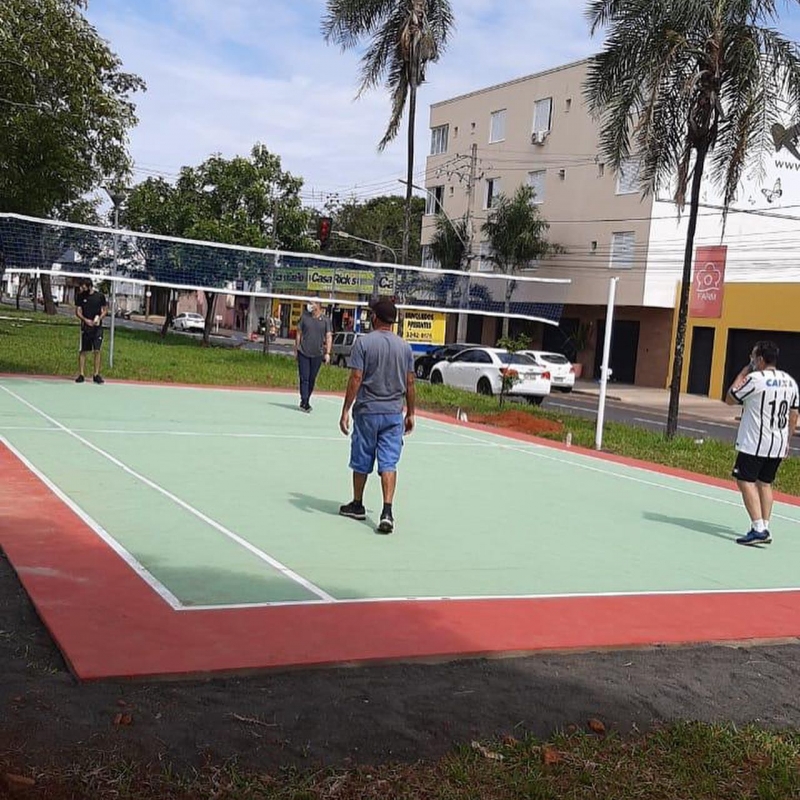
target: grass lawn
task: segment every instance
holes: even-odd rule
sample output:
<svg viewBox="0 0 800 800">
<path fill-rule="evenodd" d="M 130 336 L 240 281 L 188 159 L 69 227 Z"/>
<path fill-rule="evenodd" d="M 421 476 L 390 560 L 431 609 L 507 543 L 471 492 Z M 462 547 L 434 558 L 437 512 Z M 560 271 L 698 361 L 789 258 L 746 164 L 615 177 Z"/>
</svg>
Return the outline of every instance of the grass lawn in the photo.
<svg viewBox="0 0 800 800">
<path fill-rule="evenodd" d="M 118 328 L 116 333 L 115 364 L 113 371 L 105 371 L 108 377 L 133 380 L 268 387 L 295 387 L 297 380 L 294 360 L 282 356 L 264 356 L 260 353 L 223 347 L 203 348 L 196 338 L 170 334 L 163 343 L 157 333 Z M 15 311 L 11 306 L 0 306 L 0 321 L 0 372 L 73 376 L 76 370 L 77 327 L 72 319 Z M 689 438 L 678 437 L 668 442 L 662 435 L 632 426 L 608 423 L 604 435 L 604 447 L 609 452 L 726 479 L 730 477 L 733 450 L 729 444 L 707 439 L 701 446 Z M 498 412 L 498 400 L 444 387 L 418 383 L 418 395 L 420 408 L 452 414 L 460 407 L 469 414 L 489 415 Z M 554 432 L 541 432 L 544 437 L 562 439 L 566 430 L 573 434 L 573 444 L 591 448 L 594 442 L 594 422 L 579 417 L 544 411 L 515 403 L 512 407 L 532 417 L 561 423 Z M 800 495 L 800 461 L 792 459 L 783 464 L 775 489 L 789 494 Z M 322 368 L 317 383 L 318 390 L 344 392 L 348 372 L 337 367 Z"/>
<path fill-rule="evenodd" d="M 89 761 L 64 768 L 5 773 L 6 784 L 17 787 L 15 795 L 33 798 L 110 798 L 148 800 L 211 798 L 218 800 L 353 800 L 403 798 L 410 800 L 589 800 L 612 798 L 616 800 L 787 800 L 800 794 L 800 735 L 768 733 L 759 729 L 680 723 L 650 734 L 623 738 L 580 732 L 555 736 L 548 742 L 507 737 L 500 742 L 464 745 L 436 763 L 352 767 L 338 770 L 310 771 L 285 770 L 273 775 L 243 770 L 233 763 L 179 776 L 165 767 L 149 769 L 116 761 Z M 0 757 L 0 770 L 14 768 Z"/>
</svg>

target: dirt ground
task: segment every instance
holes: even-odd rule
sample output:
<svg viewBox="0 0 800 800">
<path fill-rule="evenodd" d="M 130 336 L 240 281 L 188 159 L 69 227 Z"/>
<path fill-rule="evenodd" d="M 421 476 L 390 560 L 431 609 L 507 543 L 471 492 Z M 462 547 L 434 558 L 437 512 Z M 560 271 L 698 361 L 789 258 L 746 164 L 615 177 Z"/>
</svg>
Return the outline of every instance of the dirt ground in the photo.
<svg viewBox="0 0 800 800">
<path fill-rule="evenodd" d="M 63 766 L 104 752 L 145 764 L 171 764 L 179 770 L 235 758 L 244 766 L 270 771 L 285 765 L 309 767 L 432 759 L 469 740 L 529 732 L 544 737 L 573 723 L 584 728 L 589 717 L 600 718 L 610 729 L 623 732 L 677 719 L 744 722 L 757 721 L 768 726 L 791 727 L 800 725 L 800 643 L 763 647 L 707 647 L 554 655 L 430 664 L 422 663 L 275 672 L 246 677 L 198 681 L 77 683 L 69 674 L 4 556 L 0 561 L 0 768 Z M 119 724 L 121 715 L 129 715 L 129 724 Z"/>
<path fill-rule="evenodd" d="M 544 434 L 558 434 L 563 432 L 564 427 L 562 423 L 555 421 L 538 417 L 526 412 L 517 410 L 508 410 L 486 415 L 470 415 L 470 421 L 485 425 L 509 430 L 533 436 L 540 436 Z"/>
</svg>

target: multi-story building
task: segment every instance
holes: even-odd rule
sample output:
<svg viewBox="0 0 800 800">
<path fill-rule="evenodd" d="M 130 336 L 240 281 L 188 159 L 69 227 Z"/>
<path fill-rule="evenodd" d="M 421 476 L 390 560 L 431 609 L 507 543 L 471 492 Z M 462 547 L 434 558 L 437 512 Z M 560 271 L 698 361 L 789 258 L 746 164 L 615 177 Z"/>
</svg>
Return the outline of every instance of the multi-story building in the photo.
<svg viewBox="0 0 800 800">
<path fill-rule="evenodd" d="M 548 240 L 563 246 L 564 252 L 531 266 L 530 274 L 548 278 L 570 278 L 560 327 L 537 323 L 526 328 L 537 346 L 570 352 L 582 366 L 584 377 L 599 376 L 609 279 L 619 277 L 612 354 L 614 381 L 665 387 L 669 377 L 674 311 L 684 252 L 686 211 L 680 220 L 669 197 L 641 196 L 637 160 L 629 159 L 617 173 L 600 156 L 598 121 L 591 116 L 583 97 L 588 61 L 580 61 L 434 104 L 430 111 L 431 147 L 426 168 L 427 209 L 423 224 L 423 246 L 431 242 L 437 210 L 442 209 L 453 220 L 469 214 L 472 219 L 473 270 L 493 270 L 481 228 L 500 192 L 510 196 L 521 183 L 534 187 L 536 204 L 549 224 Z M 755 274 L 744 267 L 747 254 L 730 245 L 726 281 L 752 282 L 755 278 L 778 281 L 785 263 Z M 726 222 L 732 243 L 753 242 L 766 223 L 753 214 L 744 219 L 733 213 Z M 719 244 L 722 228 L 720 213 L 716 206 L 703 211 L 696 244 Z M 771 194 L 758 183 L 744 188 L 744 200 L 755 213 L 757 205 L 773 210 L 781 199 L 772 188 L 775 177 L 767 174 Z M 498 337 L 499 319 L 471 318 L 467 340 L 493 344 Z M 726 342 L 720 341 L 714 354 L 705 346 L 696 364 L 714 362 L 715 380 L 699 390 L 717 394 Z M 770 219 L 770 230 L 785 237 L 798 227 L 796 221 Z M 797 330 L 797 316 L 780 321 L 776 330 Z M 545 303 L 553 289 L 546 284 L 532 284 Z M 713 201 L 713 189 L 705 188 L 705 203 Z M 512 320 L 512 332 L 526 327 Z M 800 277 L 793 273 L 786 282 L 796 282 Z M 800 174 L 794 179 L 800 190 Z"/>
</svg>

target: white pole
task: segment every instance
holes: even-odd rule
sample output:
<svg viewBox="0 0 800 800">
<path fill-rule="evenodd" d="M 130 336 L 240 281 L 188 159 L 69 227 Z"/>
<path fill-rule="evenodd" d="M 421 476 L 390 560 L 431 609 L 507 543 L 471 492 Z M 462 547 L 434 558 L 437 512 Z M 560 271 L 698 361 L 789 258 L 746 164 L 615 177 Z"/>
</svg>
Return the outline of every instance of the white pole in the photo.
<svg viewBox="0 0 800 800">
<path fill-rule="evenodd" d="M 609 367 L 615 300 L 617 283 L 619 279 L 615 277 L 610 280 L 604 342 L 603 357 L 601 371 L 600 392 L 598 408 L 595 444 L 597 450 L 601 450 L 602 446 L 607 387 L 608 379 L 611 373 Z"/>
<path fill-rule="evenodd" d="M 114 249 L 111 295 L 111 318 L 110 333 L 109 356 L 109 368 L 113 370 L 114 354 L 115 324 L 116 308 L 116 275 L 118 271 L 118 240 L 116 232 L 115 232 L 113 241 Z M 115 231 L 119 226 L 118 202 L 114 202 L 114 223 Z"/>
</svg>

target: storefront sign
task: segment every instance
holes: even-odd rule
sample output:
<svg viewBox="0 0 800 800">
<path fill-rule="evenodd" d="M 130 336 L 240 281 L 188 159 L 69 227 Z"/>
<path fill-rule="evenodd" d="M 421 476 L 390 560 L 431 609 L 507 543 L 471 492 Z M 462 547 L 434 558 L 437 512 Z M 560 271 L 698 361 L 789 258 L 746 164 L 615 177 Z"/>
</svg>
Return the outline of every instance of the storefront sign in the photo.
<svg viewBox="0 0 800 800">
<path fill-rule="evenodd" d="M 402 337 L 409 342 L 436 345 L 444 344 L 446 331 L 446 318 L 444 314 L 432 312 L 409 311 L 403 313 L 403 326 Z"/>
<path fill-rule="evenodd" d="M 690 296 L 690 316 L 697 318 L 720 318 L 722 313 L 727 247 L 722 246 L 697 247 L 695 266 Z"/>
</svg>

